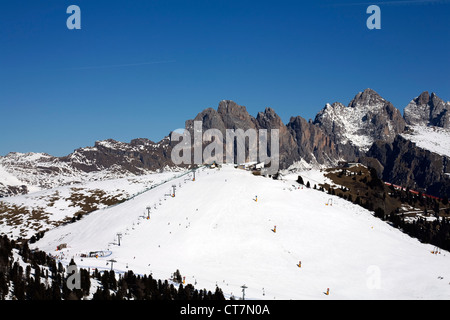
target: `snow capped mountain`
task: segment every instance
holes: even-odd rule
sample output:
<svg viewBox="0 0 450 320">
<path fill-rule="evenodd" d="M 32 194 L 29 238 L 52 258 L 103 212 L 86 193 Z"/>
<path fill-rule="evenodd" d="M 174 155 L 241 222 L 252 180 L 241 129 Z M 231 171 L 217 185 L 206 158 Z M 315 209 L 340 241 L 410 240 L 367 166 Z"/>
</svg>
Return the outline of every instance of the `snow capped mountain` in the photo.
<svg viewBox="0 0 450 320">
<path fill-rule="evenodd" d="M 340 103 L 327 104 L 317 115 L 314 122 L 322 128 L 330 135 L 335 137 L 336 143 L 344 145 L 351 145 L 357 147 L 359 151 L 366 152 L 376 140 L 383 140 L 392 142 L 396 135 L 404 130 L 405 124 L 400 112 L 389 102 L 384 99 L 372 89 L 367 89 L 357 94 L 347 107 Z"/>
<path fill-rule="evenodd" d="M 426 91 L 411 101 L 405 108 L 404 113 L 404 117 L 407 123 L 411 125 L 430 126 L 435 126 L 450 129 L 450 102 L 445 102 L 434 93 L 430 94 Z"/>
<path fill-rule="evenodd" d="M 113 140 L 96 141 L 93 147 L 80 148 L 65 157 L 56 157 L 42 153 L 22 153 L 12 152 L 0 158 L 0 196 L 7 196 L 27 193 L 61 186 L 93 181 L 103 180 L 148 174 L 154 172 L 158 172 L 165 168 L 165 170 L 178 170 L 170 161 L 170 141 L 167 137 L 157 144 L 147 139 L 134 139 L 129 144 Z"/>
<path fill-rule="evenodd" d="M 220 170 L 203 169 L 197 171 L 195 181 L 182 177 L 170 181 L 116 206 L 95 211 L 76 222 L 50 230 L 32 247 L 44 250 L 67 265 L 72 257 L 79 267 L 108 270 L 112 267 L 107 260 L 115 259 L 113 267 L 116 274 L 131 270 L 139 274 L 150 274 L 159 279 L 168 279 L 175 270 L 179 269 L 186 282 L 212 291 L 217 284 L 227 297 L 241 297 L 241 285 L 247 285 L 246 298 L 252 299 L 449 299 L 449 284 L 445 279 L 450 279 L 450 253 L 445 251 L 440 255 L 431 255 L 433 247 L 419 242 L 377 218 L 370 212 L 345 200 L 313 189 L 301 188 L 292 180 L 275 180 L 253 175 L 249 172 L 225 165 Z M 172 184 L 177 186 L 175 197 L 164 197 L 171 189 Z M 65 243 L 68 247 L 56 252 L 56 246 Z M 90 252 L 101 252 L 98 257 L 88 257 Z M 147 207 L 150 207 L 150 219 L 147 219 Z M 324 205 L 332 199 L 332 206 Z M 331 295 L 326 295 L 327 287 Z"/>
<path fill-rule="evenodd" d="M 12 152 L 3 157 L 0 157 L 0 183 L 6 186 L 24 186 L 25 193 L 37 191 L 55 186 L 61 184 L 65 181 L 78 179 L 79 173 L 68 165 L 57 158 L 43 153 L 22 153 Z"/>
<path fill-rule="evenodd" d="M 279 149 L 280 169 L 335 166 L 339 161 L 359 161 L 366 156 L 370 148 L 378 141 L 390 144 L 394 141 L 397 135 L 404 132 L 406 121 L 420 125 L 438 124 L 444 126 L 448 121 L 448 103 L 445 103 L 434 94 L 429 95 L 425 92 L 411 102 L 405 109 L 405 120 L 396 108 L 372 89 L 367 89 L 356 95 L 346 107 L 338 102 L 327 104 L 316 116 L 314 122 L 306 120 L 299 116 L 294 117 L 285 125 L 273 109 L 269 107 L 255 117 L 248 114 L 246 107 L 229 100 L 221 100 L 217 109 L 208 108 L 199 113 L 193 120 L 187 120 L 184 128 L 192 133 L 194 121 L 202 121 L 204 131 L 211 129 L 219 129 L 225 138 L 225 129 L 268 129 L 279 129 L 280 142 Z M 112 140 L 96 141 L 94 146 L 80 148 L 65 157 L 55 157 L 41 153 L 11 153 L 0 159 L 0 196 L 11 196 L 80 182 L 143 175 L 163 169 L 177 170 L 171 160 L 171 151 L 174 145 L 169 135 L 158 143 L 145 139 L 136 139 L 128 143 Z M 424 135 L 411 137 L 410 131 L 402 136 L 414 142 L 425 139 Z M 415 132 L 424 132 L 428 129 L 420 129 L 416 126 Z M 445 145 L 441 143 L 443 151 L 445 153 Z M 387 155 L 378 155 L 383 159 Z"/>
</svg>

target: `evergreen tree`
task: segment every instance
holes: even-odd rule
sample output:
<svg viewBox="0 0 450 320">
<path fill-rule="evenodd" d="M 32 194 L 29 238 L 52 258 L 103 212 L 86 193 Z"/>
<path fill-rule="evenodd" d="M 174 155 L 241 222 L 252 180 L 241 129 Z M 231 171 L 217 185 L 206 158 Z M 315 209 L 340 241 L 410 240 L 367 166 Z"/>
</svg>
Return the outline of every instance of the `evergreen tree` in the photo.
<svg viewBox="0 0 450 320">
<path fill-rule="evenodd" d="M 51 288 L 52 292 L 52 300 L 61 300 L 61 293 L 60 286 L 57 281 L 53 281 L 52 284 Z"/>
<path fill-rule="evenodd" d="M 174 281 L 178 283 L 181 283 L 182 281 L 182 277 L 180 271 L 179 272 L 178 268 L 174 274 Z"/>
<path fill-rule="evenodd" d="M 381 208 L 377 208 L 375 211 L 375 216 L 383 220 L 385 220 L 385 211 Z"/>
<path fill-rule="evenodd" d="M 179 300 L 187 300 L 188 296 L 187 296 L 183 286 L 183 284 L 180 284 L 176 295 L 176 299 Z"/>
<path fill-rule="evenodd" d="M 216 289 L 214 295 L 214 300 L 225 300 L 225 298 L 222 291 L 219 287 L 216 287 Z"/>
</svg>

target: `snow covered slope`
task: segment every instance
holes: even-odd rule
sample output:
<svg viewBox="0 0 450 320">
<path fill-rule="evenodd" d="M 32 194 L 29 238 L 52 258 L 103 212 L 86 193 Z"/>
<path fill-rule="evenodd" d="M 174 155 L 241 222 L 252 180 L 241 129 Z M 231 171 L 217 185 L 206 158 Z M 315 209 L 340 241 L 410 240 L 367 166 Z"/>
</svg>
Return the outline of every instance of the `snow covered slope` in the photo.
<svg viewBox="0 0 450 320">
<path fill-rule="evenodd" d="M 438 154 L 444 156 L 450 157 L 450 129 L 440 128 L 442 127 L 428 126 L 416 125 L 411 127 L 407 133 L 402 134 L 403 137 L 417 144 L 417 146 L 430 151 Z"/>
<path fill-rule="evenodd" d="M 157 187 L 117 206 L 96 211 L 77 222 L 48 231 L 35 246 L 61 258 L 63 263 L 68 263 L 73 256 L 78 267 L 112 268 L 108 261 L 113 258 L 116 272 L 131 270 L 142 275 L 152 273 L 155 278 L 166 279 L 178 269 L 187 281 L 197 288 L 213 290 L 217 284 L 227 296 L 241 297 L 241 285 L 247 285 L 246 298 L 251 299 L 450 299 L 450 253 L 444 251 L 439 255 L 431 254 L 433 246 L 422 244 L 376 218 L 368 211 L 341 199 L 316 190 L 299 188 L 292 180 L 279 181 L 253 175 L 245 171 L 225 166 L 219 170 L 204 169 L 197 172 L 195 181 L 183 177 Z M 107 257 L 89 258 L 79 256 L 94 251 L 106 252 Z M 65 242 L 69 248 L 56 252 L 56 246 Z M 164 196 L 171 192 L 173 184 L 176 188 L 176 197 Z M 146 219 L 148 206 L 151 206 L 150 219 Z M 117 233 L 122 233 L 119 247 Z M 331 197 L 332 205 L 325 205 Z M 331 295 L 325 295 L 328 287 Z"/>
<path fill-rule="evenodd" d="M 58 158 L 42 153 L 20 153 L 14 152 L 0 158 L 0 194 L 6 197 L 11 195 L 6 188 L 8 186 L 25 186 L 27 193 L 31 193 L 43 190 L 54 188 L 65 185 L 68 185 L 91 181 L 105 180 L 124 177 L 125 174 L 112 168 L 91 172 L 84 172 L 73 167 L 70 163 L 62 162 Z M 3 184 L 4 188 L 3 193 L 1 188 Z M 125 173 L 130 176 L 130 171 Z"/>
<path fill-rule="evenodd" d="M 14 239 L 21 237 L 28 239 L 39 231 L 45 231 L 77 217 L 95 210 L 107 207 L 130 198 L 161 183 L 183 174 L 183 172 L 165 172 L 139 176 L 131 176 L 126 178 L 87 182 L 58 187 L 23 195 L 8 197 L 0 199 L 0 234 L 6 234 L 9 238 Z"/>
</svg>

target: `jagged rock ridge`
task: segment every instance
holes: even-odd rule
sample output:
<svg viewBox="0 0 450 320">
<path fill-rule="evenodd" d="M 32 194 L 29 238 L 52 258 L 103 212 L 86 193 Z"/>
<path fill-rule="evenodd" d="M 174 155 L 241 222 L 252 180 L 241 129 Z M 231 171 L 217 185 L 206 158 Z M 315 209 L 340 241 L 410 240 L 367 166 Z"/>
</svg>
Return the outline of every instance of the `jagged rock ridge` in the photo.
<svg viewBox="0 0 450 320">
<path fill-rule="evenodd" d="M 399 182 L 419 188 L 424 188 L 441 183 L 448 175 L 447 166 L 426 170 L 425 162 L 434 163 L 447 160 L 436 160 L 433 153 L 425 153 L 414 143 L 406 144 L 407 134 L 402 139 L 397 137 L 404 132 L 407 125 L 440 126 L 443 130 L 449 126 L 449 102 L 445 103 L 433 93 L 425 92 L 411 101 L 405 109 L 404 118 L 399 110 L 372 89 L 366 89 L 355 96 L 346 107 L 341 103 L 326 104 L 313 121 L 307 121 L 300 116 L 292 117 L 286 125 L 271 107 L 253 117 L 247 112 L 246 107 L 229 100 L 221 100 L 217 109 L 209 108 L 202 111 L 193 119 L 186 121 L 185 126 L 193 138 L 194 121 L 202 121 L 202 130 L 217 129 L 226 137 L 226 129 L 267 129 L 270 135 L 270 129 L 279 129 L 280 145 L 280 168 L 285 169 L 298 162 L 302 161 L 313 166 L 334 166 L 340 161 L 363 161 L 377 167 L 381 175 L 395 183 Z M 81 148 L 64 157 L 55 157 L 45 154 L 27 154 L 11 153 L 4 157 L 0 157 L 0 169 L 17 180 L 12 185 L 0 180 L 0 196 L 10 195 L 35 191 L 35 187 L 42 189 L 84 181 L 130 175 L 138 175 L 169 168 L 176 168 L 171 159 L 171 152 L 177 141 L 171 141 L 170 134 L 158 143 L 142 138 L 133 140 L 129 143 L 112 140 L 97 141 L 93 147 Z M 416 173 L 405 178 L 404 170 L 414 171 Z M 405 165 L 399 166 L 390 165 L 391 160 Z M 411 156 L 423 160 L 407 161 Z M 391 152 L 395 145 L 399 151 L 396 153 Z M 271 150 L 269 136 L 268 156 Z M 416 179 L 423 173 L 426 178 Z M 432 170 L 439 170 L 438 174 L 432 174 Z"/>
<path fill-rule="evenodd" d="M 413 100 L 405 107 L 404 116 L 407 124 L 411 125 L 434 126 L 445 128 L 450 128 L 450 102 L 445 102 L 434 93 L 430 95 L 427 90 Z"/>
<path fill-rule="evenodd" d="M 352 147 L 355 154 L 359 155 L 367 151 L 374 142 L 378 140 L 382 140 L 392 142 L 397 134 L 403 132 L 405 126 L 405 122 L 400 111 L 393 106 L 390 102 L 384 99 L 372 89 L 367 89 L 357 94 L 347 107 L 338 102 L 331 104 L 327 104 L 316 116 L 314 123 L 318 125 L 329 135 L 333 138 L 334 142 L 342 148 L 346 145 Z M 347 156 L 351 156 L 352 149 L 346 149 Z"/>
</svg>

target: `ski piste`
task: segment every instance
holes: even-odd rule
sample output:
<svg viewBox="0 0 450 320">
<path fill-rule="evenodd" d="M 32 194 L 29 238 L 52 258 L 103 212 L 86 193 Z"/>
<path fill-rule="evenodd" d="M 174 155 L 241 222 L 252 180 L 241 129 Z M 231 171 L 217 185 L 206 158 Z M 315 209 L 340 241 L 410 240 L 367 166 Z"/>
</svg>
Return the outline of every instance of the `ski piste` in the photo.
<svg viewBox="0 0 450 320">
<path fill-rule="evenodd" d="M 33 246 L 54 255 L 57 245 L 64 243 L 68 246 L 59 252 L 65 255 L 60 261 L 66 266 L 72 258 L 79 267 L 102 270 L 112 270 L 108 260 L 114 259 L 114 271 L 118 274 L 131 270 L 136 274 L 149 274 L 160 279 L 170 279 L 175 270 L 180 270 L 186 284 L 191 283 L 196 287 L 212 290 L 218 285 L 227 297 L 241 296 L 241 286 L 246 285 L 246 299 L 449 299 L 450 255 L 445 250 L 438 255 L 430 254 L 434 246 L 423 244 L 375 217 L 372 212 L 338 197 L 311 188 L 293 188 L 297 175 L 287 176 L 280 180 L 252 175 L 249 171 L 238 169 L 231 165 L 223 165 L 221 169 L 204 167 L 196 171 L 195 182 L 192 175 L 184 174 L 153 187 L 120 204 L 90 213 L 77 222 L 50 230 Z M 109 257 L 84 258 L 80 255 L 97 251 L 112 251 Z M 174 184 L 176 188 L 176 197 L 168 196 Z M 147 220 L 147 207 L 152 207 L 151 217 Z M 120 247 L 117 236 L 120 232 Z"/>
</svg>

